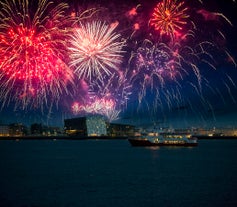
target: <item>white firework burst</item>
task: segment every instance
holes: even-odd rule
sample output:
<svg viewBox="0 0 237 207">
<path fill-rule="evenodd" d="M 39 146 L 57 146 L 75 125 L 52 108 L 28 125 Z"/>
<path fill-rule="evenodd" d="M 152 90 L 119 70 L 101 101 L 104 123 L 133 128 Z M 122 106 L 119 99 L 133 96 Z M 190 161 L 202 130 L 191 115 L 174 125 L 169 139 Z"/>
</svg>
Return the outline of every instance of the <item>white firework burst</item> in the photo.
<svg viewBox="0 0 237 207">
<path fill-rule="evenodd" d="M 79 26 L 71 37 L 71 46 L 69 49 L 71 52 L 70 56 L 71 60 L 70 65 L 71 67 L 75 67 L 75 71 L 78 75 L 79 78 L 88 78 L 90 81 L 94 76 L 102 80 L 104 75 L 110 75 L 112 70 L 118 70 L 119 65 L 122 61 L 122 55 L 123 51 L 122 49 L 125 44 L 125 40 L 122 39 L 120 35 L 114 31 L 118 24 L 109 25 L 104 22 L 98 21 L 92 21 L 94 22 L 82 24 L 81 22 Z"/>
</svg>

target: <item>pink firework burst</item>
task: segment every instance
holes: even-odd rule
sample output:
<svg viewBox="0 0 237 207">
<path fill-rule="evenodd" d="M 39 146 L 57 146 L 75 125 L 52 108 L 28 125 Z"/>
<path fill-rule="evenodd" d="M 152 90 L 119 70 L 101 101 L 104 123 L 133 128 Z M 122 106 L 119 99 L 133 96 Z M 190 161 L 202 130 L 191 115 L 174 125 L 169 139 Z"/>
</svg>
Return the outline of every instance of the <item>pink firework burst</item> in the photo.
<svg viewBox="0 0 237 207">
<path fill-rule="evenodd" d="M 72 112 L 76 115 L 81 114 L 98 114 L 103 116 L 110 122 L 115 120 L 119 118 L 120 110 L 116 109 L 116 102 L 111 98 L 102 98 L 94 97 L 90 102 L 83 105 L 78 102 L 74 102 L 71 107 Z"/>
</svg>

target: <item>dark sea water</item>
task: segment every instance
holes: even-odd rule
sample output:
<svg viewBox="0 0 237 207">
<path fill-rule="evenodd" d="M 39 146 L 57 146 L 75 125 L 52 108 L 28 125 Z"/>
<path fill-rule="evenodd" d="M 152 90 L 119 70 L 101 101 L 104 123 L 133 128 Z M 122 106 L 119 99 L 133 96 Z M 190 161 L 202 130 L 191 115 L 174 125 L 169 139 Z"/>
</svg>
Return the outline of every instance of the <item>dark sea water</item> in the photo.
<svg viewBox="0 0 237 207">
<path fill-rule="evenodd" d="M 0 144 L 0 206 L 15 207 L 74 207 L 78 206 L 123 207 L 147 207 L 151 206 L 160 207 L 174 207 L 178 206 L 182 207 L 201 206 L 216 207 L 237 206 L 237 140 L 200 140 L 198 147 L 189 148 L 181 147 L 139 148 L 131 147 L 127 140 L 55 140 L 34 140 L 6 141 L 2 140 Z"/>
</svg>

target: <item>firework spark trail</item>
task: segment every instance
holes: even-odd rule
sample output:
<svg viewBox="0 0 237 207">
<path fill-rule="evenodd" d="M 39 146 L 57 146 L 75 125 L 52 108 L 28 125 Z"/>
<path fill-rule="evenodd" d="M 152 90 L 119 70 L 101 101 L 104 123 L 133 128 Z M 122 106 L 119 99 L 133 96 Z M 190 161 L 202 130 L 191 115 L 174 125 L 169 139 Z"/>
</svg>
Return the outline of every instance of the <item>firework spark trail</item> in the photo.
<svg viewBox="0 0 237 207">
<path fill-rule="evenodd" d="M 228 85 L 225 81 L 224 84 L 227 89 L 228 93 L 230 96 L 234 104 L 236 104 L 236 101 L 232 93 L 229 85 Z"/>
<path fill-rule="evenodd" d="M 90 84 L 90 88 L 88 90 L 88 95 L 87 99 L 83 100 L 81 104 L 75 102 L 72 106 L 72 110 L 74 114 L 82 114 L 86 113 L 99 114 L 105 116 L 109 121 L 113 121 L 118 119 L 120 113 L 121 113 L 122 109 L 126 108 L 128 99 L 131 94 L 131 86 L 127 80 L 125 74 L 121 72 L 111 74 L 113 75 L 105 81 L 98 79 L 94 81 Z"/>
<path fill-rule="evenodd" d="M 155 102 L 160 104 L 160 106 L 165 103 L 168 108 L 172 109 L 172 104 L 176 103 L 188 102 L 188 98 L 181 98 L 181 92 L 182 88 L 181 85 L 184 78 L 183 76 L 189 76 L 191 71 L 197 79 L 197 84 L 193 83 L 189 83 L 195 90 L 197 95 L 203 100 L 202 102 L 204 106 L 206 103 L 203 96 L 202 89 L 202 82 L 204 78 L 202 75 L 197 63 L 203 62 L 214 68 L 216 68 L 211 64 L 210 60 L 214 60 L 214 57 L 204 49 L 206 44 L 215 48 L 215 45 L 209 42 L 203 42 L 199 44 L 196 48 L 192 48 L 189 46 L 183 46 L 183 48 L 181 44 L 175 44 L 173 48 L 169 47 L 163 43 L 159 44 L 155 43 L 154 45 L 151 41 L 146 40 L 142 46 L 137 49 L 137 54 L 133 53 L 130 62 L 131 66 L 134 58 L 136 65 L 136 67 L 132 73 L 131 77 L 131 81 L 134 87 L 140 87 L 138 94 L 139 105 L 141 104 L 143 99 L 146 97 L 148 88 L 152 90 L 155 97 Z M 171 82 L 173 86 L 176 85 L 176 88 L 169 88 L 168 86 Z M 202 59 L 203 56 L 209 57 L 206 59 Z M 163 104 L 161 100 L 161 99 L 163 99 Z M 160 101 L 156 101 L 160 99 Z"/>
<path fill-rule="evenodd" d="M 89 19 L 91 18 L 101 10 L 100 8 L 91 8 L 82 10 L 80 8 L 80 11 L 76 12 L 73 10 L 71 13 L 71 15 L 76 21 L 71 25 L 74 26 L 79 22 L 84 20 Z"/>
<path fill-rule="evenodd" d="M 93 21 L 92 23 L 88 23 L 84 24 L 80 23 L 79 27 L 75 29 L 75 33 L 71 38 L 71 47 L 69 48 L 71 52 L 71 61 L 70 66 L 75 67 L 75 71 L 78 75 L 79 78 L 88 79 L 96 78 L 103 79 L 104 75 L 108 76 L 112 73 L 111 70 L 118 70 L 118 66 L 122 61 L 122 55 L 123 51 L 122 49 L 125 44 L 124 40 L 121 40 L 120 34 L 115 33 L 116 25 L 109 25 L 105 23 L 98 21 Z"/>
<path fill-rule="evenodd" d="M 226 75 L 228 79 L 230 83 L 231 81 L 231 84 L 235 87 L 233 88 L 237 88 L 237 86 L 231 77 L 227 74 Z"/>
<path fill-rule="evenodd" d="M 118 110 L 114 108 L 110 109 L 109 109 L 105 111 L 104 115 L 110 123 L 111 122 L 112 122 L 119 119 L 120 117 L 121 110 Z"/>
<path fill-rule="evenodd" d="M 3 105 L 8 102 L 13 101 L 17 102 L 19 106 L 25 109 L 28 107 L 42 107 L 42 105 L 50 105 L 52 101 L 58 101 L 62 93 L 68 93 L 67 89 L 67 85 L 73 83 L 73 72 L 63 60 L 65 56 L 66 46 L 65 39 L 67 35 L 65 28 L 69 18 L 65 15 L 65 11 L 68 7 L 67 4 L 62 3 L 55 5 L 53 1 L 39 0 L 37 7 L 34 13 L 28 0 L 14 1 L 1 2 L 2 8 L 0 12 L 0 55 L 1 59 L 0 61 L 1 101 Z"/>
<path fill-rule="evenodd" d="M 225 50 L 225 54 L 226 53 L 229 60 L 236 68 L 237 66 L 237 64 L 235 60 L 227 50 Z"/>
<path fill-rule="evenodd" d="M 99 106 L 97 110 L 97 114 L 98 113 L 105 116 L 110 122 L 118 119 L 119 117 L 119 115 L 121 111 L 116 109 L 116 104 L 114 100 L 112 99 L 107 99 L 103 98 L 98 100 L 94 103 L 98 103 L 96 102 L 99 101 Z"/>
<path fill-rule="evenodd" d="M 218 97 L 219 97 L 219 100 L 221 100 L 223 104 L 226 104 L 225 97 L 224 99 L 223 95 L 217 87 L 213 88 L 210 83 L 206 80 L 205 87 L 207 87 L 212 93 L 213 94 Z"/>
<path fill-rule="evenodd" d="M 132 87 L 129 81 L 126 76 L 127 76 L 126 71 L 124 73 L 120 71 L 120 72 L 112 74 L 106 81 L 96 80 L 92 83 L 90 84 L 91 88 L 90 90 L 91 94 L 95 94 L 99 97 L 103 98 L 104 97 L 111 98 L 116 101 L 116 105 L 119 109 L 120 108 L 126 107 L 127 103 L 132 92 Z"/>
<path fill-rule="evenodd" d="M 224 19 L 230 26 L 233 26 L 232 22 L 227 18 L 224 14 L 216 12 L 210 12 L 204 9 L 201 9 L 196 12 L 200 14 L 204 17 L 205 20 L 210 20 L 208 21 L 213 20 L 218 20 L 219 18 L 220 17 Z"/>
</svg>

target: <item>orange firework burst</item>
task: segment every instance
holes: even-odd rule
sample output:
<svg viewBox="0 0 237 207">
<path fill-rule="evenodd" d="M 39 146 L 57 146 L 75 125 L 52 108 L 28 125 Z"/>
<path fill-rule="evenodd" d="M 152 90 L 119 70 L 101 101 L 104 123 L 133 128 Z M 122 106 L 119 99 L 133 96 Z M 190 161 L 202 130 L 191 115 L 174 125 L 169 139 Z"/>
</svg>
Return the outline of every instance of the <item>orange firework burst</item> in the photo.
<svg viewBox="0 0 237 207">
<path fill-rule="evenodd" d="M 190 16 L 186 13 L 188 8 L 184 7 L 184 2 L 182 2 L 178 3 L 177 0 L 163 0 L 162 2 L 158 3 L 156 7 L 155 7 L 150 20 L 150 25 L 154 27 L 154 29 L 160 32 L 160 35 L 166 35 L 173 39 L 180 36 L 183 28 L 183 26 L 187 24 L 186 19 Z"/>
</svg>

